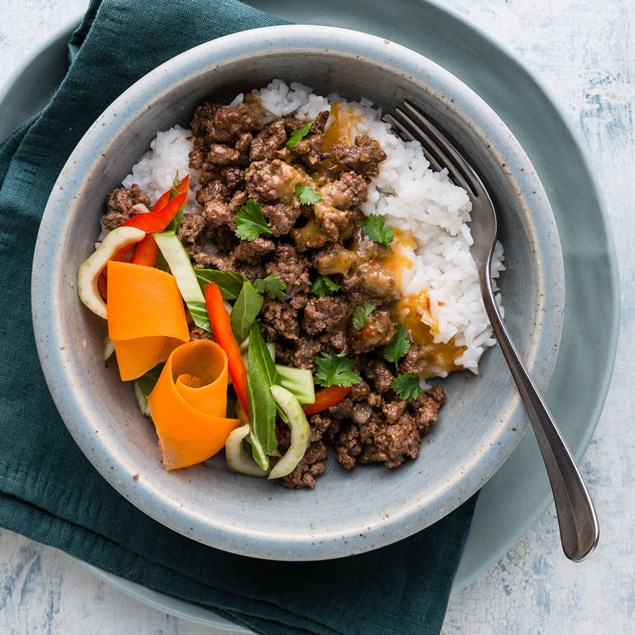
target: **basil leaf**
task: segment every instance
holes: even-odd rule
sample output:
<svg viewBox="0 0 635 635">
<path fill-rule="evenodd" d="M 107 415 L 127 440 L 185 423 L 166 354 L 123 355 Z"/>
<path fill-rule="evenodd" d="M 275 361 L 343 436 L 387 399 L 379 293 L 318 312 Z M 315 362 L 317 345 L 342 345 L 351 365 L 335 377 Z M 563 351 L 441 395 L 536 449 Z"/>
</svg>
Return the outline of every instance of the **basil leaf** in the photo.
<svg viewBox="0 0 635 635">
<path fill-rule="evenodd" d="M 166 233 L 172 233 L 177 234 L 180 226 L 182 217 L 184 212 L 184 206 L 182 206 L 166 227 L 164 231 Z"/>
<path fill-rule="evenodd" d="M 157 254 L 156 262 L 154 267 L 165 272 L 170 273 L 170 269 L 168 264 L 160 249 Z"/>
<path fill-rule="evenodd" d="M 242 342 L 249 334 L 252 326 L 261 308 L 264 301 L 263 297 L 255 288 L 252 283 L 246 280 L 243 285 L 230 314 L 230 323 L 232 331 L 238 343 Z"/>
<path fill-rule="evenodd" d="M 187 198 L 184 203 L 179 209 L 176 214 L 172 219 L 164 230 L 164 232 L 167 232 L 176 234 L 180 226 L 182 218 L 186 204 Z M 176 196 L 175 188 L 178 186 L 180 181 L 178 171 L 177 171 L 175 176 L 170 194 L 169 199 L 170 200 Z"/>
<path fill-rule="evenodd" d="M 187 307 L 194 323 L 200 328 L 210 333 L 213 333 L 205 302 L 191 301 L 187 301 Z"/>
<path fill-rule="evenodd" d="M 208 283 L 213 282 L 218 285 L 224 300 L 233 300 L 237 299 L 242 289 L 244 283 L 247 279 L 244 275 L 233 271 L 222 271 L 210 269 L 201 269 L 195 268 L 194 271 L 196 275 L 202 291 L 204 291 L 205 287 Z"/>
<path fill-rule="evenodd" d="M 143 375 L 135 380 L 136 383 L 144 397 L 148 397 L 154 388 L 159 378 L 165 364 L 161 363 L 152 369 L 148 371 Z"/>
<path fill-rule="evenodd" d="M 250 418 L 250 435 L 254 460 L 265 470 L 269 467 L 269 454 L 275 450 L 278 444 L 275 432 L 275 425 L 277 406 L 270 389 L 272 385 L 279 383 L 279 377 L 274 363 L 263 339 L 258 323 L 254 322 L 249 332 L 249 345 L 247 370 L 248 384 L 248 394 Z"/>
</svg>

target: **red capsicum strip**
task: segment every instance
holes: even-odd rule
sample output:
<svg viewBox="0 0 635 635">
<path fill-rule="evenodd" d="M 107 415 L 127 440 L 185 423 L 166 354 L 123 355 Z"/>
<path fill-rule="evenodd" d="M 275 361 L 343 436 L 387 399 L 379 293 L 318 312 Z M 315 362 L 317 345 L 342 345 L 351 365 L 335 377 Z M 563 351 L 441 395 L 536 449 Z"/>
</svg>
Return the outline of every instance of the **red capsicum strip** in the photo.
<svg viewBox="0 0 635 635">
<path fill-rule="evenodd" d="M 306 415 L 312 415 L 327 409 L 335 405 L 348 395 L 352 388 L 352 386 L 344 387 L 334 385 L 318 391 L 315 396 L 315 402 L 311 404 L 307 404 L 303 406 L 303 410 Z"/>
<path fill-rule="evenodd" d="M 131 226 L 139 228 L 145 231 L 154 233 L 163 231 L 178 211 L 181 206 L 185 201 L 189 188 L 190 175 L 187 175 L 175 186 L 163 194 L 156 202 L 149 213 L 139 214 L 128 219 L 123 225 Z M 180 196 L 178 203 L 174 201 Z"/>
<path fill-rule="evenodd" d="M 188 194 L 190 178 L 188 174 L 174 187 L 166 192 L 158 199 L 150 212 L 145 214 L 140 214 L 130 218 L 123 225 L 136 227 L 147 232 L 146 237 L 137 245 L 131 263 L 149 266 L 155 265 L 158 252 L 158 248 L 154 239 L 151 234 L 163 231 L 185 203 Z"/>
<path fill-rule="evenodd" d="M 146 237 L 136 245 L 132 245 L 123 249 L 115 255 L 114 260 L 149 266 L 155 266 L 158 252 L 158 247 L 151 233 L 163 232 L 185 202 L 189 188 L 190 175 L 187 175 L 175 186 L 161 195 L 149 213 L 140 214 L 130 218 L 121 226 L 134 226 L 147 232 Z M 103 299 L 106 300 L 107 284 L 106 269 L 100 275 L 98 281 L 98 289 Z"/>
<path fill-rule="evenodd" d="M 174 197 L 164 206 L 158 210 L 154 209 L 148 213 L 136 214 L 121 225 L 135 227 L 141 229 L 149 233 L 159 233 L 163 231 L 174 217 L 185 202 L 187 196 L 187 192 Z"/>
<path fill-rule="evenodd" d="M 138 264 L 152 267 L 156 264 L 156 260 L 158 253 L 158 246 L 152 234 L 148 233 L 139 243 L 137 243 L 135 251 L 131 261 L 132 264 Z"/>
<path fill-rule="evenodd" d="M 216 341 L 225 352 L 228 359 L 228 371 L 237 396 L 246 415 L 249 416 L 248 394 L 247 387 L 247 370 L 241 355 L 238 344 L 233 334 L 230 324 L 230 317 L 225 307 L 220 289 L 215 283 L 210 283 L 205 286 L 204 293 L 207 310 Z"/>
<path fill-rule="evenodd" d="M 188 193 L 190 176 L 186 175 L 178 184 L 167 191 L 158 199 L 152 209 L 152 211 L 158 211 L 164 208 L 170 199 L 180 194 Z"/>
</svg>

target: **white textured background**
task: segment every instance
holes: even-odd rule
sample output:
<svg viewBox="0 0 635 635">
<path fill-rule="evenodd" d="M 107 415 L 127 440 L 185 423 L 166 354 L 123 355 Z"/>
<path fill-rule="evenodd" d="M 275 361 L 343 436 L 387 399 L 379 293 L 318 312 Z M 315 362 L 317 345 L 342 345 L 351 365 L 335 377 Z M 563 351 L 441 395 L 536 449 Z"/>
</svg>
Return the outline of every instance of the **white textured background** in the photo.
<svg viewBox="0 0 635 635">
<path fill-rule="evenodd" d="M 635 147 L 633 117 L 635 101 L 635 0 L 446 0 L 441 3 L 456 10 L 518 56 L 543 83 L 566 112 L 595 161 L 613 227 L 620 262 L 623 306 L 621 344 L 613 381 L 604 413 L 581 467 L 595 502 L 602 526 L 602 538 L 597 551 L 587 562 L 576 565 L 566 561 L 560 550 L 555 514 L 552 507 L 505 557 L 477 581 L 452 597 L 443 631 L 444 635 L 531 634 L 585 635 L 635 633 L 635 564 L 633 532 L 635 525 L 635 453 L 633 377 L 634 302 L 635 224 L 632 220 L 635 197 Z M 200 635 L 217 631 L 172 617 L 142 605 L 94 577 L 64 554 L 7 531 L 0 530 L 0 634 L 112 633 L 122 635 Z M 0 0 L 0 86 L 32 48 L 85 8 L 87 0 Z"/>
</svg>

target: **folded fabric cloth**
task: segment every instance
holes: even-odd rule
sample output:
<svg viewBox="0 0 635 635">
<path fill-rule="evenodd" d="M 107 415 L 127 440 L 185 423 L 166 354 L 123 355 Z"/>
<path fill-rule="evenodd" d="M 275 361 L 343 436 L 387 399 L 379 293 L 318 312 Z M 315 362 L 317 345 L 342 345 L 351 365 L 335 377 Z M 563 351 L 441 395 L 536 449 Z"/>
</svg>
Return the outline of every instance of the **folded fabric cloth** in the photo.
<svg viewBox="0 0 635 635">
<path fill-rule="evenodd" d="M 293 633 L 438 633 L 442 624 L 452 582 L 472 518 L 474 498 L 434 526 L 396 544 L 370 553 L 337 560 L 305 563 L 262 561 L 229 554 L 194 542 L 153 521 L 120 496 L 93 468 L 70 437 L 49 395 L 37 358 L 30 316 L 30 280 L 33 249 L 40 220 L 54 182 L 71 151 L 97 116 L 129 85 L 162 62 L 188 48 L 225 34 L 283 22 L 234 0 L 169 0 L 141 3 L 134 0 L 105 0 L 92 3 L 84 20 L 69 42 L 69 71 L 48 105 L 0 145 L 0 269 L 5 277 L 0 332 L 3 362 L 0 368 L 0 525 L 33 539 L 58 548 L 100 568 L 150 588 L 206 607 L 259 633 Z"/>
</svg>

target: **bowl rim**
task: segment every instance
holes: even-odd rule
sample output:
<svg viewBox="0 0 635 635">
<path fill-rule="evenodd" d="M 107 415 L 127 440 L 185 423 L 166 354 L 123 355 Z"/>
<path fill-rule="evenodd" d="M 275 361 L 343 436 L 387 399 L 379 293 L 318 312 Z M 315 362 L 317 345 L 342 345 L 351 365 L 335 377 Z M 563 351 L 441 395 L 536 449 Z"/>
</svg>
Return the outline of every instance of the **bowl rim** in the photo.
<svg viewBox="0 0 635 635">
<path fill-rule="evenodd" d="M 511 145 L 529 167 L 530 162 L 503 122 L 474 92 L 438 64 L 411 50 L 380 37 L 337 27 L 298 25 L 283 25 L 252 30 L 248 39 L 241 33 L 228 35 L 190 49 L 166 62 L 137 81 L 108 107 L 86 133 L 69 158 L 54 187 L 43 217 L 34 257 L 32 289 L 33 299 L 33 321 L 39 355 L 50 391 L 64 421 L 83 452 L 107 480 L 145 513 L 179 532 L 181 527 L 166 522 L 166 514 L 158 512 L 156 503 L 144 497 L 143 491 L 125 479 L 112 474 L 112 457 L 104 457 L 86 437 L 82 412 L 84 404 L 67 391 L 60 368 L 65 372 L 68 359 L 54 321 L 47 314 L 55 305 L 54 291 L 55 287 L 41 263 L 57 261 L 51 256 L 60 246 L 42 241 L 39 236 L 59 224 L 59 210 L 73 200 L 72 188 L 65 186 L 76 181 L 78 168 L 86 157 L 84 148 L 108 126 L 120 127 L 138 115 L 140 103 L 147 104 L 147 93 L 159 95 L 188 69 L 189 73 L 208 71 L 216 56 L 233 47 L 232 56 L 280 52 L 289 53 L 290 49 L 307 52 L 338 51 L 354 57 L 369 55 L 377 62 L 407 70 L 399 72 L 426 73 L 442 86 L 448 86 L 455 108 L 463 107 L 465 103 L 478 104 L 481 126 L 485 126 L 494 139 L 504 140 L 507 146 Z M 355 541 L 360 531 L 355 527 L 348 532 L 290 537 L 273 533 L 253 537 L 254 541 L 244 541 L 244 529 L 216 525 L 197 518 L 187 518 L 193 530 L 187 535 L 201 542 L 242 555 L 283 560 L 320 559 L 344 556 L 380 547 L 412 534 L 440 519 L 470 497 L 491 477 L 513 450 L 529 424 L 526 420 L 519 434 L 505 444 L 494 438 L 489 470 L 478 470 L 478 457 L 466 462 L 459 477 L 450 480 L 431 502 L 420 498 L 402 514 L 367 527 L 362 541 Z M 548 200 L 534 171 L 528 170 L 517 178 L 532 183 L 538 203 L 551 212 Z M 564 299 L 563 258 L 560 252 L 559 278 L 550 281 Z M 549 344 L 558 344 L 562 325 L 562 315 L 559 326 L 553 322 Z M 555 364 L 555 353 L 539 375 L 547 382 Z M 535 345 L 529 361 L 530 366 L 537 364 L 538 349 Z M 552 213 L 553 244 L 560 245 Z"/>
</svg>

